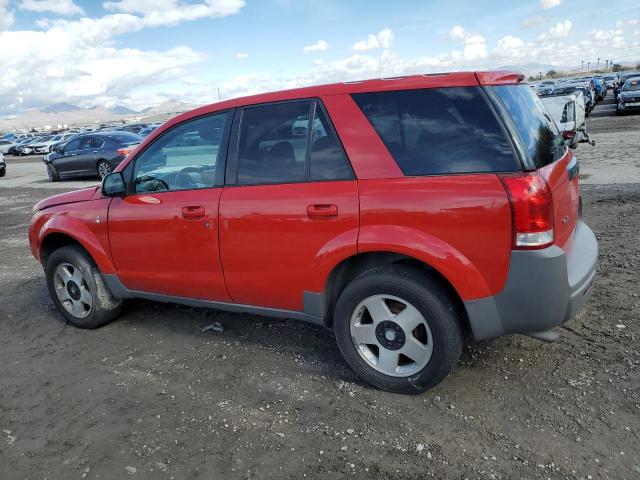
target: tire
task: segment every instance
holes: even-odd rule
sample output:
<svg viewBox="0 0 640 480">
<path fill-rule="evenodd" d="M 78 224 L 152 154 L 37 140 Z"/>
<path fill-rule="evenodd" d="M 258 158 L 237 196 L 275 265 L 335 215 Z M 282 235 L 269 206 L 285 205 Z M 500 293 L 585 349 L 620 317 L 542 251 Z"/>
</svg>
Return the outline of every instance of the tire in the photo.
<svg viewBox="0 0 640 480">
<path fill-rule="evenodd" d="M 113 170 L 110 164 L 105 160 L 99 160 L 97 163 L 97 170 L 98 176 L 102 179 L 103 179 L 109 174 L 113 171 Z"/>
<path fill-rule="evenodd" d="M 401 265 L 385 265 L 365 272 L 350 282 L 339 296 L 334 313 L 334 328 L 337 344 L 347 363 L 365 381 L 383 390 L 398 393 L 420 393 L 433 387 L 443 380 L 457 364 L 462 350 L 462 339 L 459 318 L 455 307 L 448 294 L 436 279 L 412 267 Z M 370 313 L 370 307 L 366 304 L 373 305 L 372 311 L 385 312 L 382 316 Z M 385 363 L 398 366 L 394 369 L 384 368 Z M 390 363 L 380 359 L 383 352 L 385 359 L 392 358 Z M 383 301 L 387 309 L 378 310 Z M 401 319 L 401 314 L 407 311 L 409 316 Z M 403 354 L 410 351 L 411 358 Z M 380 321 L 382 317 L 390 319 Z M 355 333 L 362 327 L 361 333 Z M 364 339 L 365 343 L 356 343 Z M 417 343 L 421 348 L 415 349 Z"/>
<path fill-rule="evenodd" d="M 59 173 L 57 169 L 53 164 L 49 163 L 48 165 L 47 163 L 47 173 L 49 178 L 51 182 L 56 182 L 60 181 L 60 177 Z"/>
<path fill-rule="evenodd" d="M 121 313 L 122 301 L 113 297 L 96 265 L 84 249 L 76 245 L 69 245 L 54 251 L 47 260 L 45 271 L 49 293 L 56 307 L 69 323 L 79 328 L 92 329 L 100 327 L 116 319 Z"/>
<path fill-rule="evenodd" d="M 6 168 L 4 167 L 0 167 L 0 177 L 4 177 L 6 174 Z"/>
</svg>

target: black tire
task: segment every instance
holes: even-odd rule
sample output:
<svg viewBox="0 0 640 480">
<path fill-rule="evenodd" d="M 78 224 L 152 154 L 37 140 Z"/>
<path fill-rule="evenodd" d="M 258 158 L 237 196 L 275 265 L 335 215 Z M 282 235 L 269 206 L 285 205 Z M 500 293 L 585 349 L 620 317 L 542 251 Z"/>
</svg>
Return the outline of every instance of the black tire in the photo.
<svg viewBox="0 0 640 480">
<path fill-rule="evenodd" d="M 48 289 L 51 297 L 55 305 L 68 322 L 79 328 L 92 329 L 100 327 L 116 319 L 121 314 L 122 301 L 113 297 L 96 265 L 84 249 L 76 245 L 69 245 L 56 250 L 48 258 L 45 269 Z M 64 306 L 56 290 L 60 285 L 59 279 L 56 278 L 56 268 L 67 263 L 80 271 L 85 284 L 80 287 L 88 290 L 92 301 L 92 305 L 87 316 L 83 317 L 76 316 Z"/>
<path fill-rule="evenodd" d="M 102 159 L 97 162 L 96 167 L 98 175 L 101 179 L 104 179 L 107 175 L 113 171 L 112 167 L 111 166 L 106 160 Z M 107 172 L 106 174 L 100 173 L 102 172 Z"/>
<path fill-rule="evenodd" d="M 420 393 L 433 387 L 442 381 L 457 364 L 462 350 L 462 339 L 459 318 L 455 307 L 448 294 L 438 281 L 429 275 L 412 267 L 401 265 L 387 265 L 374 268 L 358 276 L 348 284 L 339 297 L 334 312 L 334 330 L 338 346 L 349 366 L 365 381 L 383 390 L 398 393 Z M 410 376 L 397 377 L 385 374 L 377 370 L 364 360 L 351 337 L 351 319 L 357 306 L 364 300 L 375 295 L 391 295 L 408 301 L 419 311 L 427 322 L 431 332 L 433 351 L 427 364 L 421 370 Z"/>
<path fill-rule="evenodd" d="M 4 177 L 6 174 L 6 168 L 4 167 L 0 167 L 0 177 Z"/>
<path fill-rule="evenodd" d="M 57 169 L 53 164 L 49 163 L 47 165 L 47 171 L 49 178 L 51 182 L 56 182 L 60 181 L 60 177 L 59 173 Z"/>
</svg>

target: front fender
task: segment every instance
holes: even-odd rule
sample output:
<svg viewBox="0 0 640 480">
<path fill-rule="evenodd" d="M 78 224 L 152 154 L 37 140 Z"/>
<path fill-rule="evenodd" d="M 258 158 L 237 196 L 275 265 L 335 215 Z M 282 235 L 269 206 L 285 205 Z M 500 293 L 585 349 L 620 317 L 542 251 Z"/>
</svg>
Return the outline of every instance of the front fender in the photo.
<svg viewBox="0 0 640 480">
<path fill-rule="evenodd" d="M 475 299 L 489 296 L 492 292 L 480 272 L 466 256 L 449 244 L 423 231 L 404 226 L 392 225 L 373 225 L 361 227 L 358 242 L 358 253 L 373 252 L 387 252 L 400 254 L 417 259 L 439 272 L 443 277 L 447 279 L 463 300 Z"/>
<path fill-rule="evenodd" d="M 72 216 L 63 214 L 53 215 L 44 222 L 37 232 L 38 244 L 38 249 L 41 250 L 44 243 L 51 234 L 61 234 L 72 238 L 85 248 L 103 274 L 110 274 L 116 272 L 110 255 L 108 239 L 106 205 L 100 205 L 102 201 L 89 202 Z M 42 261 L 42 255 L 40 250 L 38 258 Z"/>
</svg>

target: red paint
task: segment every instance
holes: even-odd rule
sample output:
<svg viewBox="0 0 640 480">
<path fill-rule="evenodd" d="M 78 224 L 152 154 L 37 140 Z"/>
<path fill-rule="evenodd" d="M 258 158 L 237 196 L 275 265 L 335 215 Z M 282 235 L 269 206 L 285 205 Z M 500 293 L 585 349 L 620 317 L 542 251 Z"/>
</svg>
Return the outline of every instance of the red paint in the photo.
<svg viewBox="0 0 640 480">
<path fill-rule="evenodd" d="M 358 198 L 356 181 L 339 181 L 274 185 L 225 187 L 220 204 L 220 244 L 226 282 L 233 301 L 239 303 L 294 310 L 303 310 L 303 291 L 324 292 L 324 283 L 332 268 L 346 258 L 355 254 L 358 230 Z M 323 211 L 331 211 L 331 205 L 335 206 L 336 215 L 320 216 L 309 215 L 309 207 L 317 206 L 328 206 Z"/>
<path fill-rule="evenodd" d="M 230 301 L 225 285 L 220 262 L 218 240 L 218 205 L 222 188 L 135 195 L 113 199 L 109 209 L 109 233 L 112 257 L 120 278 L 124 285 L 131 290 L 163 293 L 169 295 L 209 300 Z"/>
<path fill-rule="evenodd" d="M 395 252 L 421 260 L 442 274 L 465 301 L 500 293 L 506 280 L 511 250 L 512 221 L 508 198 L 496 174 L 477 174 L 406 178 L 349 94 L 358 92 L 513 83 L 522 81 L 514 72 L 481 72 L 416 76 L 319 86 L 230 100 L 199 108 L 174 118 L 155 131 L 116 168 L 121 172 L 140 150 L 175 125 L 198 116 L 245 105 L 300 98 L 320 98 L 328 111 L 358 180 L 254 186 L 229 186 L 221 188 L 133 195 L 122 198 L 103 198 L 100 192 L 90 189 L 55 196 L 39 203 L 29 233 L 33 254 L 41 259 L 41 244 L 50 233 L 66 233 L 85 247 L 103 273 L 116 273 L 130 290 L 303 311 L 303 292 L 324 292 L 330 273 L 343 260 L 363 252 Z M 556 226 L 568 214 L 570 219 L 558 230 L 556 242 L 563 245 L 575 224 L 577 212 L 577 179 L 569 189 L 565 186 L 571 154 L 539 171 L 553 192 L 555 204 L 567 202 L 554 213 Z"/>
</svg>

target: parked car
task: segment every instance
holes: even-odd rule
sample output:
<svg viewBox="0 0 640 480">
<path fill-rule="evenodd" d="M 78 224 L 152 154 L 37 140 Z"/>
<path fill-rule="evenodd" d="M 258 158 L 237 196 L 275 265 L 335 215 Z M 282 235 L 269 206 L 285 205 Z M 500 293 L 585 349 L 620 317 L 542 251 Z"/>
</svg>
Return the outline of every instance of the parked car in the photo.
<svg viewBox="0 0 640 480">
<path fill-rule="evenodd" d="M 463 328 L 467 325 L 477 340 L 518 332 L 551 342 L 558 335 L 549 330 L 571 318 L 590 297 L 596 273 L 597 245 L 595 236 L 581 218 L 577 162 L 535 94 L 516 72 L 463 72 L 318 86 L 224 101 L 174 118 L 153 133 L 96 187 L 58 195 L 37 203 L 29 232 L 32 253 L 44 266 L 49 290 L 56 307 L 69 322 L 81 328 L 96 328 L 118 318 L 124 298 L 138 298 L 304 320 L 331 328 L 347 363 L 366 381 L 385 390 L 408 393 L 428 389 L 444 379 L 461 356 Z M 294 136 L 292 125 L 306 114 L 321 123 L 320 135 Z"/>
<path fill-rule="evenodd" d="M 134 124 L 127 124 L 117 127 L 112 130 L 117 131 L 125 131 L 133 133 L 139 134 L 139 132 L 148 126 L 148 124 L 142 123 L 138 123 Z"/>
<path fill-rule="evenodd" d="M 618 114 L 622 114 L 640 110 L 640 75 L 638 76 L 627 79 L 621 89 L 618 95 L 618 100 L 616 112 Z"/>
<path fill-rule="evenodd" d="M 627 80 L 631 78 L 640 77 L 640 72 L 636 71 L 637 72 L 626 72 L 620 75 L 618 81 L 616 88 L 614 91 L 615 97 L 616 102 L 618 102 L 618 96 L 620 91 L 624 85 Z"/>
<path fill-rule="evenodd" d="M 602 77 L 608 90 L 614 90 L 617 84 L 617 76 L 613 75 L 607 75 L 603 77 Z"/>
<path fill-rule="evenodd" d="M 22 148 L 29 144 L 29 143 L 33 141 L 33 137 L 23 137 L 11 146 L 8 149 L 8 155 L 11 155 L 18 156 L 22 154 Z"/>
<path fill-rule="evenodd" d="M 4 139 L 0 139 L 0 153 L 7 154 L 10 148 L 15 144 L 13 140 L 6 138 L 2 138 Z"/>
<path fill-rule="evenodd" d="M 6 174 L 6 161 L 2 152 L 0 152 L 0 177 L 4 177 Z"/>
<path fill-rule="evenodd" d="M 158 128 L 161 124 L 159 123 L 157 124 L 150 124 L 146 127 L 137 132 L 138 134 L 144 138 L 145 138 Z"/>
<path fill-rule="evenodd" d="M 579 143 L 589 143 L 593 145 L 596 143 L 590 141 L 586 129 L 586 118 L 583 95 L 582 91 L 577 91 L 568 95 L 542 96 L 541 100 L 546 109 L 556 124 L 564 139 L 566 144 L 571 148 L 576 148 Z"/>
<path fill-rule="evenodd" d="M 63 145 L 54 148 L 53 152 L 43 158 L 49 178 L 53 182 L 74 177 L 85 177 L 98 176 L 102 178 L 111 173 L 125 157 L 129 150 L 142 141 L 142 137 L 128 132 L 118 131 L 111 132 L 99 132 L 79 135 Z"/>
</svg>

